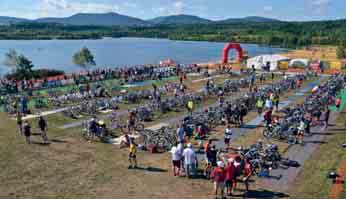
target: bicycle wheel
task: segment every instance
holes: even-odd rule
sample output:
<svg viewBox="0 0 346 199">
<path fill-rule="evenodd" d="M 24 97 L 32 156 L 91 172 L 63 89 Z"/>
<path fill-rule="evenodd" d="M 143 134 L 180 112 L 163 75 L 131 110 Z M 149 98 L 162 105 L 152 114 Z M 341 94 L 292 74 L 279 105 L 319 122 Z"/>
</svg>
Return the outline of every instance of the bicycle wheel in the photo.
<svg viewBox="0 0 346 199">
<path fill-rule="evenodd" d="M 144 128 L 144 124 L 142 123 L 137 123 L 135 126 L 135 130 L 138 131 L 142 131 Z"/>
</svg>

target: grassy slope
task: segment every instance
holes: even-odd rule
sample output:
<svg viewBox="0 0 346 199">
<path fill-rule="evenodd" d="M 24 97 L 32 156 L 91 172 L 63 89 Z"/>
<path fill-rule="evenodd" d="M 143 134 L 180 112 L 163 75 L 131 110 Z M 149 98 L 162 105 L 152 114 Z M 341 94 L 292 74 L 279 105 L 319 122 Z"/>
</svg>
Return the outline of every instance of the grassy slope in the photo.
<svg viewBox="0 0 346 199">
<path fill-rule="evenodd" d="M 210 191 L 210 184 L 206 181 L 190 181 L 183 179 L 179 180 L 168 176 L 170 157 L 166 154 L 160 154 L 154 155 L 139 153 L 139 160 L 141 166 L 164 169 L 164 172 L 135 171 L 127 170 L 127 151 L 116 150 L 113 146 L 99 143 L 88 144 L 77 135 L 78 130 L 70 130 L 67 132 L 60 132 L 52 130 L 49 133 L 50 138 L 55 138 L 61 142 L 54 142 L 49 146 L 43 146 L 34 144 L 30 145 L 25 144 L 24 138 L 18 135 L 15 126 L 15 121 L 4 119 L 0 121 L 0 160 L 0 165 L 2 169 L 0 171 L 0 198 L 71 198 L 75 199 L 82 198 L 123 198 L 176 198 L 186 195 L 184 198 L 190 198 L 202 196 L 207 196 Z M 172 190 L 177 190 L 179 194 L 172 193 Z M 40 141 L 40 137 L 35 137 L 34 140 Z M 1 118 L 6 118 L 6 115 L 0 115 Z"/>
<path fill-rule="evenodd" d="M 337 126 L 330 127 L 328 132 L 329 134 L 326 139 L 327 144 L 322 144 L 317 151 L 315 151 L 313 155 L 310 159 L 305 162 L 304 167 L 298 178 L 295 186 L 291 191 L 290 195 L 292 198 L 303 199 L 321 199 L 328 198 L 330 193 L 332 182 L 326 177 L 330 171 L 336 171 L 339 166 L 341 160 L 346 160 L 346 153 L 345 149 L 340 146 L 346 142 L 345 127 L 344 125 L 346 121 L 346 114 L 345 112 L 340 115 L 337 122 Z"/>
</svg>

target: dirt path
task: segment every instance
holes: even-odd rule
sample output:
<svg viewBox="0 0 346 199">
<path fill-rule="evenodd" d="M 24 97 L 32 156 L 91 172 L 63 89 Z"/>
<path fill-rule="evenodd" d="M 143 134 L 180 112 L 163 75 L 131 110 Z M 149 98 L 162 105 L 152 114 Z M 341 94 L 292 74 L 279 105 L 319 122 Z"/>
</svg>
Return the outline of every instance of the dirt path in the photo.
<svg viewBox="0 0 346 199">
<path fill-rule="evenodd" d="M 323 126 L 316 126 L 311 129 L 312 135 L 311 137 L 305 137 L 304 142 L 305 142 L 304 146 L 299 145 L 295 145 L 289 148 L 285 155 L 283 157 L 293 161 L 297 161 L 300 165 L 300 166 L 296 168 L 294 167 L 290 167 L 287 169 L 280 168 L 271 172 L 272 177 L 268 178 L 262 178 L 259 182 L 264 188 L 282 192 L 287 192 L 292 186 L 295 180 L 299 173 L 303 168 L 304 163 L 313 153 L 319 146 L 319 145 L 324 143 L 325 134 L 326 130 Z M 330 123 L 334 123 L 337 119 L 338 113 L 332 112 L 330 116 Z"/>
<path fill-rule="evenodd" d="M 263 120 L 263 116 L 261 115 L 262 116 L 258 116 L 239 128 L 234 128 L 232 132 L 233 132 L 232 140 L 233 138 L 233 140 L 248 133 L 253 129 L 260 125 L 261 124 Z M 280 102 L 279 107 L 279 109 L 285 108 L 291 104 L 296 100 L 303 94 L 303 95 L 309 91 L 316 85 L 320 82 L 323 81 L 324 77 L 321 77 L 320 79 L 313 82 L 297 91 L 294 95 L 290 96 L 288 100 Z M 224 146 L 224 141 L 221 139 L 217 140 L 212 143 L 215 144 L 218 149 L 222 149 L 226 146 Z"/>
</svg>

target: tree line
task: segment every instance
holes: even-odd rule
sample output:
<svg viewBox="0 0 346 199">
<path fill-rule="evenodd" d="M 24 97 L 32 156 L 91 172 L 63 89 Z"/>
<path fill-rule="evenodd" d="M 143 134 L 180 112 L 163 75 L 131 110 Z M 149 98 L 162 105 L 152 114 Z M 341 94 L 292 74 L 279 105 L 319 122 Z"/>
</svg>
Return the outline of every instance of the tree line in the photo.
<svg viewBox="0 0 346 199">
<path fill-rule="evenodd" d="M 228 41 L 244 43 L 254 43 L 268 45 L 273 45 L 288 48 L 311 45 L 338 45 L 346 40 L 346 20 L 337 20 L 333 21 L 299 22 L 291 22 L 241 23 L 219 24 L 205 24 L 183 25 L 161 25 L 145 27 L 91 26 L 78 26 L 44 23 L 27 23 L 15 24 L 8 26 L 0 26 L 0 39 L 93 39 L 100 39 L 104 37 L 137 37 L 160 38 L 167 38 L 173 40 L 213 41 L 228 42 Z"/>
</svg>

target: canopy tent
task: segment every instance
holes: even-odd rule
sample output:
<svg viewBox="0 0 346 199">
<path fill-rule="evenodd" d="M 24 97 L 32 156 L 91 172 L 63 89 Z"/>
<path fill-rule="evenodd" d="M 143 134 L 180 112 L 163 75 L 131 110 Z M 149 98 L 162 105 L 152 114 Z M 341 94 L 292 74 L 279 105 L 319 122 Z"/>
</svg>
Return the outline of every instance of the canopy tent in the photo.
<svg viewBox="0 0 346 199">
<path fill-rule="evenodd" d="M 256 69 L 264 69 L 262 68 L 268 65 L 270 66 L 270 70 L 272 71 L 277 70 L 280 62 L 284 61 L 288 61 L 290 59 L 287 57 L 285 57 L 281 55 L 275 54 L 271 55 L 262 55 L 251 58 L 247 60 L 247 68 L 251 68 L 253 67 Z"/>
<path fill-rule="evenodd" d="M 292 59 L 289 64 L 290 67 L 299 67 L 297 68 L 303 67 L 305 68 L 309 66 L 309 61 L 310 63 L 309 59 L 304 59 L 300 58 L 302 59 Z"/>
</svg>

